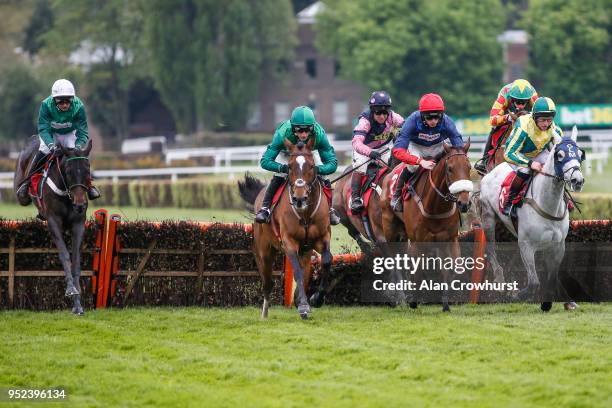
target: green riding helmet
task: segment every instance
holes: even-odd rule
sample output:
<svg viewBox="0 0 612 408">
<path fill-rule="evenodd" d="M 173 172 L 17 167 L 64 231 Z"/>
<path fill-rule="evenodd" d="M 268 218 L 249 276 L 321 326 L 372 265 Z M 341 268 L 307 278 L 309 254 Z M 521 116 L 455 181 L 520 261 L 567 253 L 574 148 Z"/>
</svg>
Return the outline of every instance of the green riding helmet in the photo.
<svg viewBox="0 0 612 408">
<path fill-rule="evenodd" d="M 556 107 L 552 99 L 547 97 L 539 97 L 536 101 L 533 108 L 532 113 L 534 119 L 537 119 L 539 117 L 554 117 L 556 114 Z"/>
<path fill-rule="evenodd" d="M 314 113 L 310 107 L 304 106 L 297 106 L 293 111 L 291 115 L 290 121 L 292 126 L 300 125 L 307 126 L 313 126 L 315 123 L 315 117 Z"/>
<path fill-rule="evenodd" d="M 522 100 L 527 100 L 531 98 L 534 94 L 535 90 L 532 86 L 527 80 L 523 79 L 516 79 L 512 84 L 507 94 L 509 98 L 517 99 Z"/>
</svg>

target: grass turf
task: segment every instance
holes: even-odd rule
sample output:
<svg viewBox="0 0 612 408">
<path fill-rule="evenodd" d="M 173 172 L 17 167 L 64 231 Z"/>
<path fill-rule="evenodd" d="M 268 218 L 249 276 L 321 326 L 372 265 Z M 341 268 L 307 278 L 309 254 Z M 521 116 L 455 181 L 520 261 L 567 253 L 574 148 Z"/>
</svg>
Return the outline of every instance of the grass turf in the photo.
<svg viewBox="0 0 612 408">
<path fill-rule="evenodd" d="M 455 306 L 449 314 L 443 314 L 438 306 L 424 306 L 415 311 L 406 308 L 364 307 L 325 307 L 315 311 L 313 320 L 300 321 L 294 309 L 272 308 L 268 321 L 260 321 L 257 308 L 167 308 L 88 311 L 83 318 L 75 318 L 66 311 L 51 313 L 16 311 L 0 312 L 0 387 L 65 387 L 70 399 L 57 406 L 162 406 L 166 407 L 203 406 L 437 406 L 573 406 L 610 406 L 612 391 L 612 312 L 612 304 L 584 304 L 577 312 L 565 312 L 558 303 L 548 315 L 540 312 L 537 305 L 501 305 Z"/>
</svg>

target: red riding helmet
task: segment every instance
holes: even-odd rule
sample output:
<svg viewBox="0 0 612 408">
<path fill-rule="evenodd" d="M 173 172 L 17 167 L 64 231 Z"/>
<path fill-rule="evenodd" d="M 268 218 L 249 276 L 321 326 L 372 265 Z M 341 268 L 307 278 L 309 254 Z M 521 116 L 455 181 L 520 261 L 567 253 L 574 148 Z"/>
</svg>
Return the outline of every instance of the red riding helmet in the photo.
<svg viewBox="0 0 612 408">
<path fill-rule="evenodd" d="M 433 93 L 429 93 L 424 95 L 420 98 L 419 105 L 419 112 L 444 112 L 445 109 L 443 99 L 437 94 Z"/>
</svg>

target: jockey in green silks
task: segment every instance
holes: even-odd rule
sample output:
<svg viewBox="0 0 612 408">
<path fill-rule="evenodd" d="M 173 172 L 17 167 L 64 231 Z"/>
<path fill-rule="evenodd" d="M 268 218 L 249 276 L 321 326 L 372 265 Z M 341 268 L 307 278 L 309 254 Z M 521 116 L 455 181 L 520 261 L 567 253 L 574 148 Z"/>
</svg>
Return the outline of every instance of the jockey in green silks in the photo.
<svg viewBox="0 0 612 408">
<path fill-rule="evenodd" d="M 279 187 L 283 185 L 289 170 L 287 152 L 284 142 L 287 138 L 293 145 L 300 141 L 305 142 L 311 138 L 315 139 L 313 150 L 318 175 L 323 176 L 333 174 L 337 168 L 337 159 L 333 148 L 329 142 L 325 130 L 315 119 L 314 113 L 308 106 L 298 106 L 293 111 L 290 119 L 281 123 L 275 132 L 272 143 L 268 146 L 260 161 L 260 165 L 264 169 L 275 173 L 264 195 L 262 206 L 256 215 L 255 220 L 259 223 L 268 223 L 270 220 L 272 200 Z M 330 221 L 331 225 L 337 225 L 340 221 L 333 208 L 330 208 Z M 324 178 L 323 182 L 330 188 L 330 181 Z"/>
</svg>

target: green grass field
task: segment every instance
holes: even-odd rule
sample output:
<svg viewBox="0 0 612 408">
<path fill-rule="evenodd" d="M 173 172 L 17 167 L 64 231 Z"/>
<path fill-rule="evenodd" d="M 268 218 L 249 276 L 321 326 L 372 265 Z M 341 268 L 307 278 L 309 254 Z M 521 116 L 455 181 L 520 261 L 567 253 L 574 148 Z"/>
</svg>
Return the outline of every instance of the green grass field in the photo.
<svg viewBox="0 0 612 408">
<path fill-rule="evenodd" d="M 549 314 L 541 313 L 537 305 L 498 305 L 454 306 L 451 313 L 443 314 L 438 306 L 426 306 L 418 309 L 375 307 L 325 307 L 315 311 L 313 320 L 301 321 L 294 309 L 271 308 L 269 321 L 260 321 L 258 308 L 170 308 L 90 311 L 82 318 L 75 318 L 66 311 L 51 313 L 19 311 L 0 312 L 0 387 L 36 388 L 65 387 L 70 399 L 56 406 L 196 407 L 221 406 L 405 407 L 422 406 L 609 407 L 612 403 L 612 304 L 584 304 L 577 312 L 567 312 L 557 303 Z M 18 402 L 15 407 L 34 406 Z"/>
</svg>

